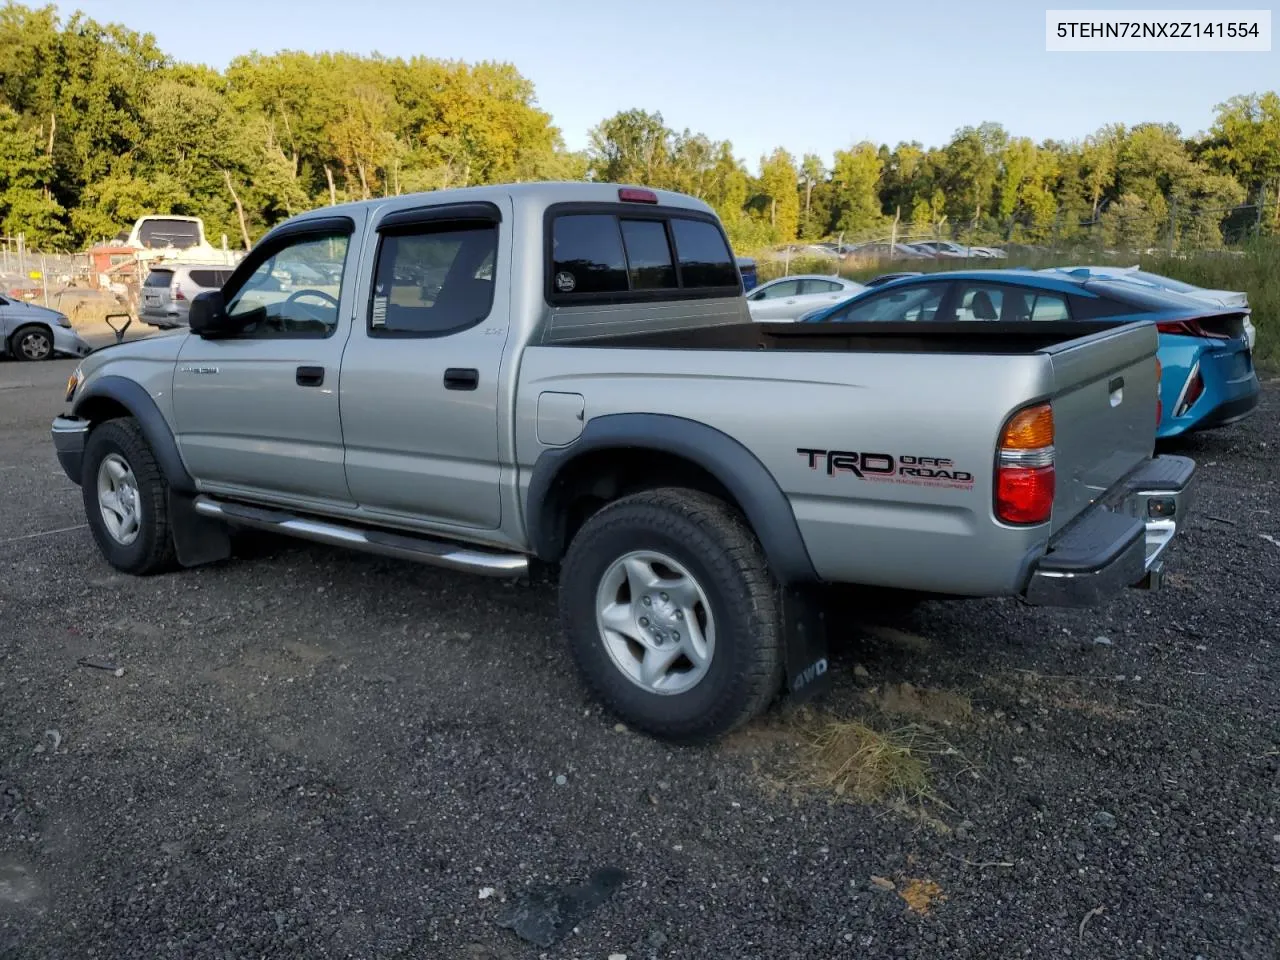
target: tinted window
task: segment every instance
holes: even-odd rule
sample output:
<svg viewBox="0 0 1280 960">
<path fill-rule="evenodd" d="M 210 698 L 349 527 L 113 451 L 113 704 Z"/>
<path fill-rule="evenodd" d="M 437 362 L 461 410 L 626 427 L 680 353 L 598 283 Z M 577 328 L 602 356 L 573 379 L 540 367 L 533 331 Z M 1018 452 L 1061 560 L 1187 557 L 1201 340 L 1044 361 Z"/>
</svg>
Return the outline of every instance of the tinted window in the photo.
<svg viewBox="0 0 1280 960">
<path fill-rule="evenodd" d="M 874 295 L 859 299 L 834 314 L 827 320 L 837 322 L 903 322 L 926 321 L 933 320 L 946 289 L 945 282 L 886 290 Z"/>
<path fill-rule="evenodd" d="M 147 275 L 144 286 L 150 288 L 168 288 L 172 281 L 173 275 L 172 271 L 164 270 L 153 270 Z"/>
<path fill-rule="evenodd" d="M 389 334 L 439 336 L 469 328 L 488 316 L 494 300 L 493 266 L 497 256 L 498 226 L 467 226 L 384 235 L 379 249 L 369 320 L 369 330 L 373 336 Z"/>
<path fill-rule="evenodd" d="M 722 234 L 717 226 L 712 222 L 676 217 L 671 221 L 681 272 L 682 287 L 687 288 L 736 287 L 740 281 L 732 255 Z"/>
<path fill-rule="evenodd" d="M 617 218 L 611 215 L 565 215 L 555 219 L 553 227 L 553 290 L 558 293 L 584 293 L 623 292 L 628 290 L 627 268 Z"/>
<path fill-rule="evenodd" d="M 1094 297 L 1075 295 L 1069 295 L 1071 313 L 1077 319 L 1086 320 L 1117 316 L 1133 313 L 1135 308 L 1101 297 Z"/>
<path fill-rule="evenodd" d="M 1119 279 L 1095 279 L 1085 282 L 1085 288 L 1089 291 L 1138 309 L 1145 312 L 1188 308 L 1203 308 L 1203 304 L 1181 294 Z"/>
<path fill-rule="evenodd" d="M 620 223 L 630 275 L 632 289 L 660 289 L 677 287 L 676 275 L 665 227 L 663 221 L 623 219 Z"/>
<path fill-rule="evenodd" d="M 171 246 L 180 249 L 185 249 L 197 244 L 199 240 L 199 226 L 196 222 L 183 220 L 153 219 L 143 223 L 139 229 L 139 238 L 145 248 L 159 248 Z"/>
<path fill-rule="evenodd" d="M 274 252 L 259 264 L 240 289 L 233 294 L 227 308 L 229 316 L 244 318 L 245 325 L 240 336 L 246 338 L 322 338 L 331 335 L 337 327 L 344 264 L 349 242 L 347 235 L 304 237 Z"/>
<path fill-rule="evenodd" d="M 192 282 L 202 287 L 211 288 L 219 288 L 224 285 L 231 274 L 231 270 L 218 270 L 194 269 L 189 271 L 189 275 Z"/>
</svg>

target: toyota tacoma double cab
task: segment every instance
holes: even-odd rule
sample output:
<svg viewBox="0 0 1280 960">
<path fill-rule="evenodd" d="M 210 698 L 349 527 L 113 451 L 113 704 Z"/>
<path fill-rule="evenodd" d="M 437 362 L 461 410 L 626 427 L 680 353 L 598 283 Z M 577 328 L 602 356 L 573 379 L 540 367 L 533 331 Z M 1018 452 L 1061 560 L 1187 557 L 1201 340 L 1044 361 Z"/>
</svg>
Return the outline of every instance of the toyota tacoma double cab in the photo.
<svg viewBox="0 0 1280 960">
<path fill-rule="evenodd" d="M 1166 549 L 1187 513 L 1194 462 L 1153 453 L 1159 406 L 1155 326 L 1102 320 L 966 323 L 928 320 L 929 304 L 904 303 L 901 317 L 864 325 L 752 323 L 725 231 L 708 205 L 686 195 L 615 184 L 543 183 L 450 190 L 329 207 L 294 217 L 264 235 L 222 287 L 192 300 L 188 330 L 97 350 L 73 374 L 51 436 L 63 469 L 81 487 L 89 527 L 108 563 L 137 575 L 228 558 L 233 528 L 253 528 L 478 574 L 521 578 L 536 564 L 558 575 L 562 626 L 585 683 L 626 722 L 666 739 L 710 739 L 748 720 L 784 690 L 804 698 L 828 683 L 823 595 L 833 584 L 1064 605 L 1098 604 L 1129 586 L 1158 587 Z"/>
</svg>

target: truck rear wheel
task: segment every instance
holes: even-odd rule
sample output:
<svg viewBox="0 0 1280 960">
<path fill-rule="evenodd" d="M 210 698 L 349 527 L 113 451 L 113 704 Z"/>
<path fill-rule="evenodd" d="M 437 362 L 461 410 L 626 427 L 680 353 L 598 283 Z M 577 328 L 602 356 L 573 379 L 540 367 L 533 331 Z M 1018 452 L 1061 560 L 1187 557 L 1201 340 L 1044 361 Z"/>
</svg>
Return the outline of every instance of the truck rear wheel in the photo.
<svg viewBox="0 0 1280 960">
<path fill-rule="evenodd" d="M 589 518 L 571 542 L 560 573 L 560 614 L 576 663 L 596 696 L 629 724 L 667 739 L 693 741 L 710 739 L 736 728 L 763 710 L 779 689 L 782 676 L 782 635 L 778 594 L 759 543 L 739 515 L 719 499 L 693 490 L 666 488 L 631 495 L 611 503 Z"/>
</svg>

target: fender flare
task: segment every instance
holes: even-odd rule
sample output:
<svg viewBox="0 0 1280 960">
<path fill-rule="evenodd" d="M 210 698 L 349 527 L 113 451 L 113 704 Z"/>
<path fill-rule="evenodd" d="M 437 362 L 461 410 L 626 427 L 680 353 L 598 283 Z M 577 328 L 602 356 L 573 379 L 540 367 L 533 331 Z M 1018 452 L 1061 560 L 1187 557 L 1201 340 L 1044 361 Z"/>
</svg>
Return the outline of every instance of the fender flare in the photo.
<svg viewBox="0 0 1280 960">
<path fill-rule="evenodd" d="M 790 503 L 769 471 L 749 449 L 728 434 L 700 422 L 667 414 L 628 413 L 603 415 L 589 420 L 580 436 L 568 446 L 544 450 L 534 464 L 528 490 L 526 513 L 530 543 L 539 559 L 549 562 L 559 561 L 566 547 L 556 521 L 556 485 L 563 472 L 583 455 L 603 450 L 648 449 L 678 456 L 702 468 L 727 489 L 740 506 L 762 546 L 775 577 L 782 583 L 810 583 L 818 580 Z"/>
<path fill-rule="evenodd" d="M 106 375 L 91 382 L 83 394 L 75 399 L 72 413 L 79 415 L 86 403 L 94 399 L 110 399 L 125 407 L 137 421 L 162 471 L 171 490 L 181 494 L 193 495 L 197 492 L 195 483 L 182 461 L 172 430 L 154 400 L 141 385 L 134 381 L 117 375 Z"/>
</svg>

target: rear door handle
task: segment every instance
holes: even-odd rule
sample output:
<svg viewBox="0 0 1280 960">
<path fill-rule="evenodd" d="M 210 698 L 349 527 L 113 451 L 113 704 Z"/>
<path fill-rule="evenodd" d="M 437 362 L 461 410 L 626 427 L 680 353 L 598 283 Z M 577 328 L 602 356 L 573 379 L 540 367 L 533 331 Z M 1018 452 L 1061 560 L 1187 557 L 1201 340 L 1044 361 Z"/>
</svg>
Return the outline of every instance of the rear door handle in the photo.
<svg viewBox="0 0 1280 960">
<path fill-rule="evenodd" d="M 296 370 L 296 383 L 301 386 L 322 386 L 324 381 L 325 371 L 323 367 L 317 366 L 299 366 Z"/>
<path fill-rule="evenodd" d="M 447 390 L 476 390 L 479 382 L 479 374 L 477 369 L 471 368 L 447 368 L 444 373 L 444 385 Z"/>
</svg>

